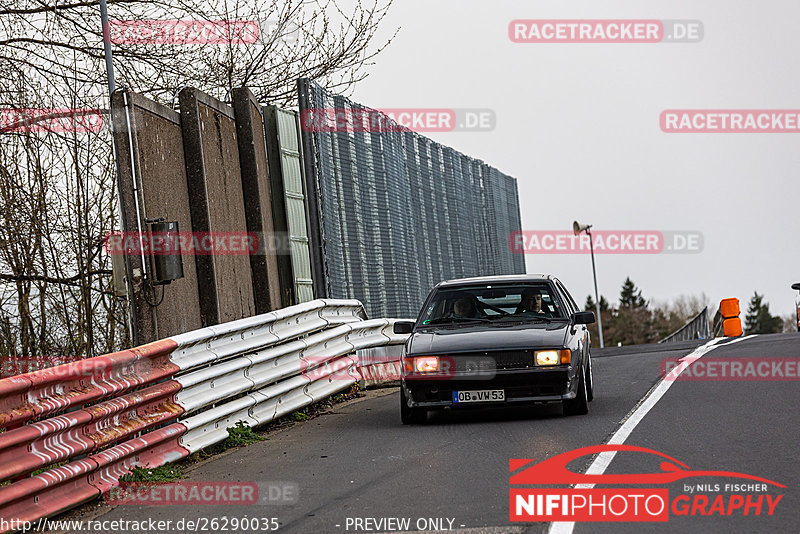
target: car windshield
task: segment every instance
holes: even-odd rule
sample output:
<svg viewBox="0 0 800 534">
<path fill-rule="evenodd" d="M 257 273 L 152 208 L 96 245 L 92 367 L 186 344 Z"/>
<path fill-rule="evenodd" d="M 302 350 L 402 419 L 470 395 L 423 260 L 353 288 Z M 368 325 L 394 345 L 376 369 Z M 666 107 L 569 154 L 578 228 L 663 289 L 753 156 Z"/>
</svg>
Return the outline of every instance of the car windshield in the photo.
<svg viewBox="0 0 800 534">
<path fill-rule="evenodd" d="M 565 318 L 563 306 L 549 284 L 544 283 L 500 285 L 491 284 L 439 289 L 435 294 L 423 312 L 420 325 L 464 325 L 491 322 L 527 322 L 546 321 Z"/>
</svg>

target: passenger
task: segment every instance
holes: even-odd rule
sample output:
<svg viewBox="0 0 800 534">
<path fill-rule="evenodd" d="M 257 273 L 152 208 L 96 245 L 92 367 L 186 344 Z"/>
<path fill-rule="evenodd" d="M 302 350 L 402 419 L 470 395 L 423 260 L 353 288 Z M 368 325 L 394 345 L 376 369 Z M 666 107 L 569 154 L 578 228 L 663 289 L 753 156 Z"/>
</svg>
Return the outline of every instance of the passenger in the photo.
<svg viewBox="0 0 800 534">
<path fill-rule="evenodd" d="M 543 299 L 541 290 L 537 289 L 525 289 L 522 294 L 520 303 L 516 310 L 515 314 L 521 314 L 530 315 L 528 314 L 542 315 L 547 314 L 543 308 Z"/>
<path fill-rule="evenodd" d="M 450 317 L 459 318 L 479 318 L 479 314 L 476 306 L 473 300 L 468 297 L 462 297 L 455 301 L 453 308 L 453 312 Z"/>
</svg>

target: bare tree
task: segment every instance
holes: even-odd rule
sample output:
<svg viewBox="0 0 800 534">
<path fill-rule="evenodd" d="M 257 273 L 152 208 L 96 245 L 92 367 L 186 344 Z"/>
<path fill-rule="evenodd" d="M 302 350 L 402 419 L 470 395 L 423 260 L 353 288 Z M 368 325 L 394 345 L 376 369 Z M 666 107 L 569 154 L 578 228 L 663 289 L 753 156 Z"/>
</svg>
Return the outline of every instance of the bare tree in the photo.
<svg viewBox="0 0 800 534">
<path fill-rule="evenodd" d="M 303 77 L 318 79 L 329 88 L 345 91 L 366 76 L 365 66 L 391 42 L 390 38 L 374 46 L 375 35 L 393 0 L 379 5 L 377 0 L 368 5 L 358 0 L 352 10 L 345 12 L 336 0 L 108 0 L 114 59 L 119 83 L 162 102 L 168 102 L 177 90 L 185 86 L 194 86 L 223 99 L 233 87 L 247 85 L 264 102 L 286 104 L 294 100 L 296 79 Z M 102 38 L 97 0 L 67 0 L 63 3 L 52 0 L 24 0 L 0 7 L 0 75 L 8 79 L 26 79 L 36 72 L 35 88 L 40 91 L 54 89 L 61 95 L 63 76 L 91 91 L 94 97 L 102 96 L 105 85 Z M 140 28 L 147 28 L 147 22 L 167 20 L 224 21 L 251 21 L 259 28 L 256 41 L 206 45 L 155 43 L 117 29 L 125 27 L 119 21 L 137 21 Z"/>
<path fill-rule="evenodd" d="M 115 301 L 109 289 L 109 261 L 102 252 L 102 236 L 113 230 L 115 226 L 112 169 L 108 136 L 101 133 L 60 132 L 6 131 L 0 139 L 0 326 L 0 357 L 17 356 L 25 360 L 72 359 L 110 351 L 120 344 L 120 303 Z M 41 106 L 43 102 L 26 100 L 26 106 Z"/>
<path fill-rule="evenodd" d="M 102 246 L 104 236 L 118 229 L 114 163 L 109 129 L 86 132 L 43 128 L 48 122 L 21 124 L 7 120 L 12 109 L 103 109 L 108 101 L 98 0 L 0 0 L 0 78 L 9 82 L 0 85 L 0 267 L 0 359 L 41 358 L 60 361 L 104 353 L 127 345 L 123 303 L 112 295 L 110 261 Z M 249 86 L 261 101 L 284 105 L 294 103 L 296 79 L 307 76 L 343 93 L 366 76 L 366 66 L 392 40 L 394 34 L 376 45 L 376 33 L 392 2 L 359 1 L 347 12 L 334 0 L 108 0 L 117 83 L 169 105 L 180 88 L 191 85 L 226 101 L 232 87 Z M 151 20 L 248 21 L 258 26 L 257 39 L 210 45 L 142 42 L 125 35 L 121 21 L 136 21 L 146 27 Z"/>
</svg>

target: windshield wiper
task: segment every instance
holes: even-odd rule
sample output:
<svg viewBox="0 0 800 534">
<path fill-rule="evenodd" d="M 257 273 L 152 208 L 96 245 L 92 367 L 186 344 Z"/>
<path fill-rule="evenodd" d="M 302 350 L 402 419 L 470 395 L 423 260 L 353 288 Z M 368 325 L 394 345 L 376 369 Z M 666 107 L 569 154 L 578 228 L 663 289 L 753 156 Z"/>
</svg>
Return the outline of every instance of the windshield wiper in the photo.
<svg viewBox="0 0 800 534">
<path fill-rule="evenodd" d="M 423 323 L 423 326 L 435 325 L 440 324 L 446 324 L 450 322 L 458 322 L 462 323 L 477 322 L 489 323 L 493 321 L 487 318 L 478 318 L 456 317 L 443 317 L 431 320 L 427 323 Z"/>
<path fill-rule="evenodd" d="M 500 324 L 509 324 L 529 322 L 534 322 L 539 321 L 549 323 L 555 319 L 551 318 L 542 316 L 532 316 L 523 318 L 522 317 L 518 317 L 511 319 L 498 320 L 493 322 Z"/>
</svg>

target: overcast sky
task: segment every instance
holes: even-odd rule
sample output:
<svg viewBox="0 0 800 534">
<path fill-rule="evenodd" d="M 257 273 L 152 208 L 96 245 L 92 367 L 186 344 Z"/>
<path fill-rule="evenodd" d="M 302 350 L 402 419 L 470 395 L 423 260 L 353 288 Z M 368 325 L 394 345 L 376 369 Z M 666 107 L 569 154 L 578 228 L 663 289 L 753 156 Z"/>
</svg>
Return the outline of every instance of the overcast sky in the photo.
<svg viewBox="0 0 800 534">
<path fill-rule="evenodd" d="M 666 109 L 800 109 L 800 31 L 800 3 L 793 1 L 640 2 L 636 1 L 396 0 L 383 31 L 402 28 L 394 43 L 369 68 L 370 76 L 354 88 L 352 99 L 375 108 L 493 108 L 498 124 L 492 132 L 426 134 L 434 139 L 484 161 L 518 179 L 523 230 L 570 229 L 574 219 L 593 224 L 596 230 L 692 230 L 704 233 L 705 251 L 692 255 L 597 255 L 597 275 L 601 294 L 616 302 L 623 279 L 629 275 L 648 298 L 662 301 L 705 292 L 715 307 L 721 298 L 736 296 L 746 304 L 753 292 L 765 293 L 773 314 L 785 316 L 794 312 L 793 282 L 800 282 L 800 134 L 664 134 L 659 128 L 659 114 Z M 700 43 L 614 44 L 513 44 L 508 38 L 508 24 L 512 19 L 700 19 L 705 35 Z M 589 255 L 527 255 L 527 271 L 557 274 L 581 303 L 593 289 Z"/>
</svg>

